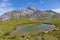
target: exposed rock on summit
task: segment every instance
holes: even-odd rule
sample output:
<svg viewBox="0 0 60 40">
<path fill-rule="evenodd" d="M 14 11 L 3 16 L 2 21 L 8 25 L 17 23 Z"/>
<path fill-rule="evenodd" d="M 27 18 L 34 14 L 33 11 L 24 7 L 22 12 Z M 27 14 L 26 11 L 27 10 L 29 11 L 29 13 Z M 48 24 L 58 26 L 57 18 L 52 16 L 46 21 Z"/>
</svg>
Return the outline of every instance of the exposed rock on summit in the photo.
<svg viewBox="0 0 60 40">
<path fill-rule="evenodd" d="M 36 20 L 41 20 L 39 19 L 46 20 L 57 20 L 58 19 L 59 21 L 60 17 L 60 14 L 59 14 L 55 12 L 50 10 L 44 11 L 38 10 L 37 8 L 33 7 L 29 7 L 25 10 L 15 10 L 5 13 L 4 14 L 0 16 L 0 21 L 5 21 L 11 19 L 23 19 Z"/>
</svg>

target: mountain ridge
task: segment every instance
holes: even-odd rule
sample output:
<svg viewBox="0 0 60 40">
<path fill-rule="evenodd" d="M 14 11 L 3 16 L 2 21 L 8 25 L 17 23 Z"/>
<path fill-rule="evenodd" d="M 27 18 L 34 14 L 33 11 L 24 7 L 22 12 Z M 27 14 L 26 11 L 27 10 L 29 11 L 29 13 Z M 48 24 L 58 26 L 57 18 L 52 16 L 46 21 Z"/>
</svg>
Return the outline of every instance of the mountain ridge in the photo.
<svg viewBox="0 0 60 40">
<path fill-rule="evenodd" d="M 36 20 L 41 20 L 39 19 L 47 20 L 51 20 L 54 19 L 52 20 L 59 19 L 60 19 L 59 16 L 60 18 L 60 14 L 51 10 L 47 10 L 43 11 L 36 9 L 38 8 L 33 7 L 29 7 L 25 10 L 15 10 L 8 12 L 7 12 L 0 16 L 0 21 L 5 21 L 11 19 L 23 19 Z"/>
</svg>

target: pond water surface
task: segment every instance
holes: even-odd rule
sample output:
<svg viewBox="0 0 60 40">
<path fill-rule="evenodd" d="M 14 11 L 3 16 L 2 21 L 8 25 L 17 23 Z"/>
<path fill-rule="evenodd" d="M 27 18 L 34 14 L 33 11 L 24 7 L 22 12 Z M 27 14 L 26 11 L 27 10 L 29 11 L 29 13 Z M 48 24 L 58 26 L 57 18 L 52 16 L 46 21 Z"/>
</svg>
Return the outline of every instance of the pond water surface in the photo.
<svg viewBox="0 0 60 40">
<path fill-rule="evenodd" d="M 18 31 L 23 31 L 26 32 L 24 31 L 29 32 L 35 32 L 46 29 L 54 29 L 55 27 L 55 25 L 45 24 L 38 24 L 38 25 L 34 27 L 32 26 L 31 28 L 28 26 L 27 25 L 19 26 L 15 29 Z"/>
</svg>

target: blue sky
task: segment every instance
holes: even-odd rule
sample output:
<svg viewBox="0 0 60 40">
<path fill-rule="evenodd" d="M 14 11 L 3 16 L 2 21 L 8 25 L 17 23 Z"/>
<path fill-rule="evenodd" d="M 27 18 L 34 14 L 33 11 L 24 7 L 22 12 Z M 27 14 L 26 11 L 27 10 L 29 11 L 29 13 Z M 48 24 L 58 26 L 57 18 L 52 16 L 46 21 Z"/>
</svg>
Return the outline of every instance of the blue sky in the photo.
<svg viewBox="0 0 60 40">
<path fill-rule="evenodd" d="M 40 10 L 52 10 L 60 13 L 60 0 L 0 0 L 0 15 L 4 13 L 5 12 L 15 10 L 26 9 L 28 8 L 26 7 L 33 6 Z"/>
</svg>

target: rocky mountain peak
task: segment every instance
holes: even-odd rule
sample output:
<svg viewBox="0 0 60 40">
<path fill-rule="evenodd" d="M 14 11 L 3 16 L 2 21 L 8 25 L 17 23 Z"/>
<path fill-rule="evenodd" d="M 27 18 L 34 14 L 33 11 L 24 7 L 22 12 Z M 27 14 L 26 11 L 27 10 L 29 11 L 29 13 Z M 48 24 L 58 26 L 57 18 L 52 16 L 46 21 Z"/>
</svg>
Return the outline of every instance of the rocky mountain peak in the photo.
<svg viewBox="0 0 60 40">
<path fill-rule="evenodd" d="M 30 10 L 34 10 L 34 11 L 38 9 L 34 7 L 29 7 L 26 9 Z"/>
<path fill-rule="evenodd" d="M 43 11 L 40 10 L 34 7 L 28 7 L 28 9 L 26 10 L 15 10 L 14 12 L 14 10 L 3 14 L 3 15 L 0 16 L 0 21 L 5 21 L 11 19 L 26 19 L 33 20 L 37 20 L 40 19 L 38 20 L 43 19 L 48 20 L 55 19 L 53 20 L 58 19 L 60 19 L 60 14 L 57 13 L 51 10 Z"/>
<path fill-rule="evenodd" d="M 57 13 L 51 10 L 46 10 L 46 12 L 48 12 Z"/>
</svg>

